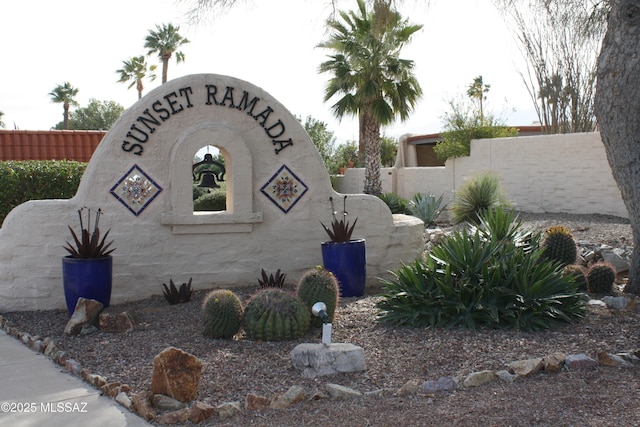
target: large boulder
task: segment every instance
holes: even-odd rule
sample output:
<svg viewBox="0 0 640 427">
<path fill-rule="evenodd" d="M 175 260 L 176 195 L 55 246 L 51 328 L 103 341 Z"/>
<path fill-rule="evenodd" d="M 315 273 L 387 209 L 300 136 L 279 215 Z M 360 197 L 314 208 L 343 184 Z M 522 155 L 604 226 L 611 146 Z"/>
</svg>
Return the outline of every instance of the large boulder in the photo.
<svg viewBox="0 0 640 427">
<path fill-rule="evenodd" d="M 162 394 L 182 402 L 189 402 L 195 399 L 197 395 L 199 386 L 199 382 L 202 370 L 202 362 L 196 357 L 188 353 L 174 347 L 168 347 L 159 354 L 153 360 L 153 369 L 151 390 L 153 394 Z"/>
</svg>

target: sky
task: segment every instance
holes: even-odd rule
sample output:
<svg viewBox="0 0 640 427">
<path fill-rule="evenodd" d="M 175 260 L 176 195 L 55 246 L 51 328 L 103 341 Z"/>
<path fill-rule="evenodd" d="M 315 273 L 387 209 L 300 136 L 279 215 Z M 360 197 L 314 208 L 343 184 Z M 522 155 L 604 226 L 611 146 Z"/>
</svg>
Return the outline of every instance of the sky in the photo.
<svg viewBox="0 0 640 427">
<path fill-rule="evenodd" d="M 7 129 L 48 130 L 62 120 L 62 105 L 51 102 L 49 94 L 56 86 L 67 81 L 80 90 L 75 100 L 84 108 L 92 97 L 100 101 L 116 101 L 127 109 L 137 101 L 135 86 L 127 90 L 128 84 L 117 83 L 123 60 L 146 53 L 143 47 L 146 35 L 159 24 L 173 23 L 190 42 L 181 48 L 186 60 L 178 65 L 173 58 L 168 69 L 169 80 L 190 74 L 213 73 L 237 77 L 263 88 L 297 116 L 313 118 L 325 122 L 340 143 L 358 138 L 357 119 L 351 118 L 335 119 L 330 111 L 332 103 L 323 101 L 324 88 L 331 75 L 318 73 L 318 67 L 331 51 L 315 47 L 327 37 L 325 22 L 332 9 L 329 0 L 240 0 L 239 5 L 228 13 L 191 25 L 185 15 L 187 4 L 174 0 L 115 0 L 97 2 L 82 0 L 34 0 L 4 2 L 0 38 L 3 42 L 3 63 L 0 81 L 0 108 Z M 490 85 L 484 109 L 501 117 L 510 125 L 529 125 L 537 120 L 530 97 L 522 80 L 525 64 L 516 42 L 491 0 L 430 0 L 404 0 L 400 12 L 413 23 L 425 25 L 402 51 L 402 58 L 415 60 L 415 74 L 423 90 L 423 95 L 410 119 L 383 128 L 383 134 L 393 137 L 440 132 L 442 128 L 442 117 L 448 109 L 448 99 L 466 95 L 466 90 L 476 76 L 482 75 L 485 84 Z M 158 66 L 156 81 L 146 81 L 144 94 L 161 84 L 161 65 Z M 342 10 L 355 10 L 356 0 L 339 0 L 338 7 Z M 149 63 L 158 63 L 157 57 L 147 59 Z"/>
</svg>

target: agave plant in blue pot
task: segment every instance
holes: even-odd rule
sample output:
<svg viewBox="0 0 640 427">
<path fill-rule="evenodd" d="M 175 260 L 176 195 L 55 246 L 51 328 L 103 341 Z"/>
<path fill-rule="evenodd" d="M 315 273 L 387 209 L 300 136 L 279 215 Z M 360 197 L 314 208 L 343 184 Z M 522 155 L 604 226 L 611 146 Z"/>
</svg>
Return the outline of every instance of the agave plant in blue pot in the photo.
<svg viewBox="0 0 640 427">
<path fill-rule="evenodd" d="M 366 280 L 366 239 L 353 239 L 352 235 L 357 221 L 356 217 L 351 224 L 347 219 L 348 213 L 346 209 L 346 203 L 347 195 L 343 199 L 342 219 L 338 219 L 333 197 L 330 197 L 333 219 L 330 226 L 321 223 L 331 240 L 322 242 L 321 247 L 324 267 L 335 275 L 339 283 L 342 297 L 358 297 L 364 295 Z"/>
<path fill-rule="evenodd" d="M 106 242 L 110 229 L 101 237 L 99 222 L 102 212 L 99 208 L 95 213 L 92 231 L 91 218 L 92 210 L 88 208 L 81 208 L 78 212 L 80 223 L 80 234 L 76 233 L 71 226 L 68 226 L 74 242 L 66 242 L 64 248 L 69 254 L 63 258 L 63 283 L 66 302 L 69 314 L 73 314 L 78 298 L 94 299 L 102 303 L 105 309 L 109 306 L 112 286 L 112 258 L 111 253 L 116 249 L 111 247 L 113 241 Z M 85 209 L 87 213 L 86 226 L 82 216 Z"/>
</svg>

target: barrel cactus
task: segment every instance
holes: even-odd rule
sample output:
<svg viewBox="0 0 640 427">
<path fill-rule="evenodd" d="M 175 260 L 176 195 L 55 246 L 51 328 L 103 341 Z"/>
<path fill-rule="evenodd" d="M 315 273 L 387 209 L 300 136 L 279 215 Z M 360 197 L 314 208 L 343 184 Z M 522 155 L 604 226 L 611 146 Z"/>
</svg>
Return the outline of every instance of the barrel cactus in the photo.
<svg viewBox="0 0 640 427">
<path fill-rule="evenodd" d="M 298 299 L 292 294 L 282 289 L 276 288 L 264 288 L 250 298 L 246 305 L 244 316 L 244 327 L 247 337 L 252 340 L 275 341 L 294 339 L 302 336 L 309 330 L 311 311 Z"/>
<path fill-rule="evenodd" d="M 558 262 L 563 266 L 572 264 L 576 261 L 577 255 L 577 245 L 570 230 L 563 226 L 553 226 L 546 229 L 544 235 L 541 245 L 544 250 L 544 255 L 547 259 Z"/>
<path fill-rule="evenodd" d="M 614 268 L 609 264 L 600 262 L 592 265 L 587 272 L 587 289 L 589 293 L 608 294 L 612 292 L 613 285 L 615 281 L 616 274 Z"/>
<path fill-rule="evenodd" d="M 327 314 L 330 322 L 333 321 L 339 298 L 339 286 L 336 278 L 331 272 L 319 266 L 306 272 L 299 281 L 296 292 L 299 299 L 306 305 L 310 312 L 312 306 L 317 302 L 324 302 L 327 308 Z M 311 325 L 317 327 L 322 326 L 322 319 L 314 316 L 311 320 Z"/>
<path fill-rule="evenodd" d="M 218 289 L 213 291 L 208 294 L 203 303 L 204 322 L 204 328 L 203 332 L 204 336 L 212 338 L 231 338 L 238 333 L 242 325 L 243 313 L 242 305 L 238 296 L 229 290 Z"/>
<path fill-rule="evenodd" d="M 578 291 L 586 291 L 587 289 L 586 268 L 581 265 L 574 264 L 570 264 L 565 267 L 563 271 L 563 275 L 569 275 L 573 277 L 574 281 L 578 286 Z"/>
</svg>

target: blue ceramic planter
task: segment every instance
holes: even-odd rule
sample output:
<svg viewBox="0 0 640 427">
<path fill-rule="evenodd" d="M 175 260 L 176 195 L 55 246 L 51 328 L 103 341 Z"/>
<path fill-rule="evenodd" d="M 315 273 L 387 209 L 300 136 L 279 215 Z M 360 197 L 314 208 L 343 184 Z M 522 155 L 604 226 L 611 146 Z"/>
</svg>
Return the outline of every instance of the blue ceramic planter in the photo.
<svg viewBox="0 0 640 427">
<path fill-rule="evenodd" d="M 94 299 L 102 303 L 105 309 L 109 306 L 112 287 L 112 256 L 93 259 L 74 258 L 69 255 L 63 258 L 63 281 L 66 303 L 70 315 L 73 314 L 78 298 Z"/>
<path fill-rule="evenodd" d="M 322 254 L 324 267 L 335 275 L 339 283 L 342 297 L 356 297 L 363 296 L 366 282 L 366 248 L 365 239 L 359 239 L 344 243 L 328 242 L 322 242 Z"/>
</svg>

